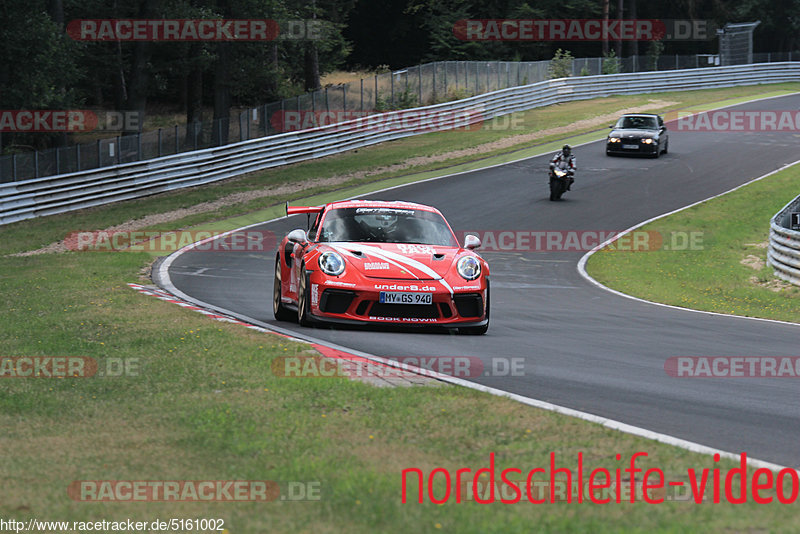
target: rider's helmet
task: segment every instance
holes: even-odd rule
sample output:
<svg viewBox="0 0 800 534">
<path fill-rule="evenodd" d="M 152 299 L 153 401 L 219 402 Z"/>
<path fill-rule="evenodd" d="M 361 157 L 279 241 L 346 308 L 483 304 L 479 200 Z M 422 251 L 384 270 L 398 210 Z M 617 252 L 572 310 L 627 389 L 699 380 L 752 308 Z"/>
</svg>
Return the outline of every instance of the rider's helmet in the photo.
<svg viewBox="0 0 800 534">
<path fill-rule="evenodd" d="M 571 154 L 571 146 L 567 144 L 565 145 L 564 145 L 562 149 L 562 153 L 564 156 L 569 157 Z"/>
</svg>

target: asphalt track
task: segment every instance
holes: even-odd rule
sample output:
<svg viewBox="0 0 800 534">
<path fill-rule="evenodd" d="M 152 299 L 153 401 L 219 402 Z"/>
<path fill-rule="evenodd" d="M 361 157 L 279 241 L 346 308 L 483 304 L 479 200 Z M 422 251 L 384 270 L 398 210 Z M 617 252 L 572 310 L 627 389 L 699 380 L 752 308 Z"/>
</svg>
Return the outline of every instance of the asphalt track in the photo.
<svg viewBox="0 0 800 534">
<path fill-rule="evenodd" d="M 260 253 L 188 251 L 174 258 L 168 272 L 173 286 L 193 298 L 264 323 L 270 323 L 337 344 L 380 356 L 476 356 L 491 366 L 492 358 L 524 358 L 522 376 L 479 376 L 470 381 L 612 419 L 712 447 L 792 467 L 800 466 L 800 403 L 797 380 L 749 378 L 673 378 L 664 371 L 665 360 L 675 356 L 800 356 L 800 326 L 682 311 L 620 297 L 592 285 L 579 274 L 575 266 L 584 252 L 484 252 L 491 266 L 492 316 L 489 332 L 481 337 L 432 332 L 400 332 L 359 329 L 306 328 L 274 321 L 270 303 L 275 252 Z M 547 200 L 546 156 L 399 188 L 366 197 L 421 202 L 439 207 L 455 231 L 623 230 L 649 218 L 726 191 L 799 159 L 800 137 L 795 133 L 670 132 L 669 154 L 658 159 L 607 158 L 600 142 L 579 147 L 577 183 L 560 203 Z M 800 94 L 736 106 L 738 110 L 798 110 Z M 255 227 L 274 231 L 279 237 L 295 227 L 305 227 L 305 217 L 294 216 Z"/>
</svg>

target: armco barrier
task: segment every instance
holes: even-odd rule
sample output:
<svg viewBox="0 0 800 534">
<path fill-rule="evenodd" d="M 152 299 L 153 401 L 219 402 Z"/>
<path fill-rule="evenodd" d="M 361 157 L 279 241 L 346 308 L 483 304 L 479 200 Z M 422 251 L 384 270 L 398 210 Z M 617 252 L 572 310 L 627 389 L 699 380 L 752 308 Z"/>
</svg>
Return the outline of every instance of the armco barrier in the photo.
<svg viewBox="0 0 800 534">
<path fill-rule="evenodd" d="M 789 203 L 770 220 L 770 227 L 767 260 L 768 265 L 773 267 L 776 276 L 793 284 L 800 285 L 800 231 L 791 230 L 791 213 L 800 212 L 800 195 Z"/>
<path fill-rule="evenodd" d="M 218 147 L 92 170 L 4 184 L 0 184 L 0 225 L 35 217 L 60 213 L 212 182 L 273 167 L 344 152 L 352 149 L 423 133 L 402 126 L 400 113 L 415 111 L 423 113 L 446 113 L 448 117 L 440 126 L 459 127 L 515 112 L 556 103 L 614 95 L 687 90 L 793 81 L 800 81 L 800 61 L 684 70 L 563 78 L 510 88 L 452 102 L 397 112 L 391 112 L 307 130 L 266 137 Z M 380 120 L 380 129 L 373 125 Z"/>
</svg>

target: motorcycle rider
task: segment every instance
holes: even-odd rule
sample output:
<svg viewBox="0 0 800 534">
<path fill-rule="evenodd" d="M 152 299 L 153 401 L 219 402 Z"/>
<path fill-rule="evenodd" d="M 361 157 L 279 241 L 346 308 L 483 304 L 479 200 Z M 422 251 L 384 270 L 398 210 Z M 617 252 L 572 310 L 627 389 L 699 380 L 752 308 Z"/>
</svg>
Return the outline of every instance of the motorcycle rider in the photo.
<svg viewBox="0 0 800 534">
<path fill-rule="evenodd" d="M 576 159 L 573 153 L 570 145 L 566 144 L 562 148 L 562 150 L 556 153 L 550 161 L 550 178 L 554 179 L 553 170 L 557 167 L 567 170 L 567 175 L 569 179 L 567 186 L 567 190 L 570 190 L 571 186 L 574 181 L 574 173 L 576 169 Z"/>
</svg>

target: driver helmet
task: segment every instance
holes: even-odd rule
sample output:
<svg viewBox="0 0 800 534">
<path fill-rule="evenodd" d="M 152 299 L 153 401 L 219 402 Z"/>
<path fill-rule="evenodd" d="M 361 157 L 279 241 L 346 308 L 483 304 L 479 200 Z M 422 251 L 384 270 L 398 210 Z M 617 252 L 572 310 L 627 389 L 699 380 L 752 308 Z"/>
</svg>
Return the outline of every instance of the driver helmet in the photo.
<svg viewBox="0 0 800 534">
<path fill-rule="evenodd" d="M 562 154 L 567 157 L 569 157 L 571 154 L 571 150 L 572 150 L 570 145 L 567 144 L 563 146 L 562 150 Z"/>
<path fill-rule="evenodd" d="M 378 214 L 376 218 L 378 226 L 382 228 L 387 229 L 393 226 L 397 223 L 397 219 L 398 219 L 397 215 L 383 214 Z"/>
</svg>

